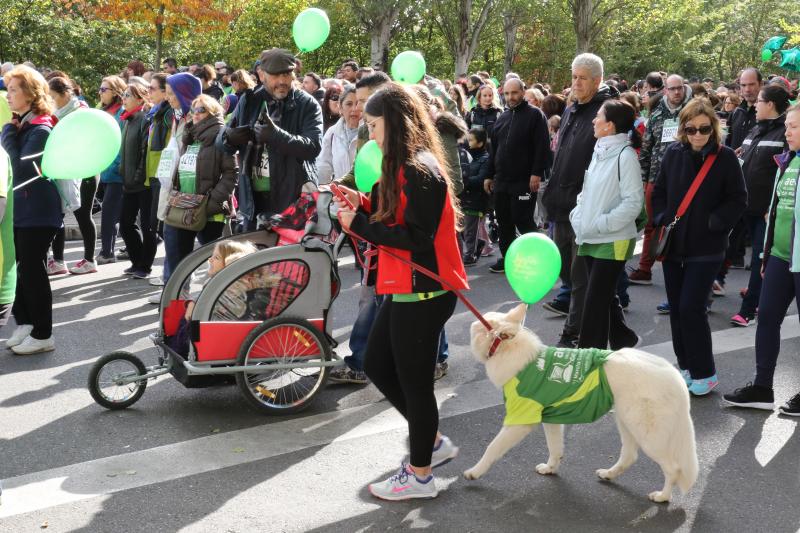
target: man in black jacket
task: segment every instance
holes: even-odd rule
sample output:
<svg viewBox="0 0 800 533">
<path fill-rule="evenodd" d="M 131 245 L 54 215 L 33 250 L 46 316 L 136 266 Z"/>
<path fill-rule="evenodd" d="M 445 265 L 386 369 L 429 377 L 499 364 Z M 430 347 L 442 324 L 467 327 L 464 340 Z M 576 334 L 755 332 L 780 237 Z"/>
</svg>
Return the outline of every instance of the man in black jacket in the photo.
<svg viewBox="0 0 800 533">
<path fill-rule="evenodd" d="M 497 120 L 491 133 L 489 178 L 483 183 L 487 193 L 494 193 L 496 217 L 498 222 L 501 258 L 490 268 L 491 272 L 499 273 L 504 272 L 504 257 L 517 232 L 523 234 L 537 230 L 533 217 L 537 194 L 543 173 L 549 164 L 551 157 L 546 119 L 541 111 L 524 100 L 524 85 L 519 78 L 511 78 L 505 83 L 504 92 L 508 108 Z"/>
<path fill-rule="evenodd" d="M 249 174 L 250 180 L 240 180 L 240 200 L 248 197 L 243 189 L 252 191 L 250 201 L 255 197 L 253 217 L 262 211 L 268 216 L 282 211 L 297 200 L 304 189 L 315 190 L 317 181 L 316 158 L 321 151 L 322 121 L 321 108 L 313 97 L 293 87 L 297 60 L 289 51 L 281 49 L 273 49 L 262 52 L 258 72 L 263 88 L 248 94 L 244 105 L 238 105 L 235 114 L 223 132 L 222 139 L 225 149 L 232 153 L 240 149 L 240 167 Z"/>
<path fill-rule="evenodd" d="M 763 83 L 762 75 L 758 69 L 750 67 L 742 71 L 739 78 L 740 92 L 742 99 L 742 103 L 733 112 L 729 121 L 729 133 L 725 140 L 725 144 L 734 150 L 738 150 L 750 131 L 756 124 L 756 110 L 755 105 Z"/>
<path fill-rule="evenodd" d="M 591 160 L 595 143 L 593 121 L 604 101 L 617 94 L 603 83 L 603 60 L 594 54 L 586 53 L 577 56 L 572 63 L 572 78 L 571 95 L 574 101 L 564 112 L 559 130 L 557 149 L 551 175 L 543 196 L 543 202 L 554 229 L 554 240 L 560 251 L 562 262 L 560 277 L 563 283 L 571 289 L 569 305 L 561 299 L 544 305 L 547 309 L 563 315 L 568 313 L 560 344 L 576 346 L 581 323 L 587 276 L 583 261 L 574 261 L 577 251 L 574 232 L 569 220 L 569 214 L 576 205 L 577 197 L 582 188 L 585 173 Z"/>
</svg>

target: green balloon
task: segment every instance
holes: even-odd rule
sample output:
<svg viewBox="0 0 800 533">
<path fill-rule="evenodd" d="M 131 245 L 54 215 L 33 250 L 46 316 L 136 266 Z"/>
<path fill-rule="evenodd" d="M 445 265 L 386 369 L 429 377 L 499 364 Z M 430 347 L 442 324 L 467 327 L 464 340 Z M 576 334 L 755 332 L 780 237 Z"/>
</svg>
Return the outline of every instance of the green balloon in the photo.
<svg viewBox="0 0 800 533">
<path fill-rule="evenodd" d="M 498 79 L 495 77 L 490 78 L 490 80 L 494 85 L 496 89 L 500 87 L 500 83 Z"/>
<path fill-rule="evenodd" d="M 787 50 L 781 52 L 781 58 L 780 67 L 789 70 L 797 70 L 800 65 L 798 61 L 800 58 L 800 48 L 795 47 L 795 48 Z"/>
<path fill-rule="evenodd" d="M 773 52 L 780 50 L 785 43 L 789 38 L 785 36 L 775 36 L 768 39 L 764 44 L 763 49 L 769 50 Z"/>
<path fill-rule="evenodd" d="M 763 49 L 761 55 L 761 57 L 763 62 L 767 62 L 771 60 L 773 55 L 772 51 L 768 49 Z"/>
<path fill-rule="evenodd" d="M 293 24 L 292 32 L 294 40 L 301 52 L 310 52 L 320 47 L 327 39 L 330 33 L 330 22 L 328 16 L 323 10 L 316 8 L 308 8 L 298 14 Z"/>
<path fill-rule="evenodd" d="M 374 185 L 381 176 L 382 162 L 382 152 L 376 141 L 370 139 L 357 153 L 354 165 L 354 170 L 357 188 L 362 192 L 369 193 Z"/>
<path fill-rule="evenodd" d="M 415 84 L 422 80 L 426 72 L 426 65 L 425 60 L 421 53 L 414 51 L 404 51 L 397 55 L 394 59 L 391 66 L 391 74 L 396 82 Z"/>
<path fill-rule="evenodd" d="M 11 121 L 12 113 L 9 107 L 8 102 L 6 98 L 7 93 L 4 91 L 0 91 L 0 128 L 6 124 Z"/>
<path fill-rule="evenodd" d="M 42 174 L 48 178 L 55 179 L 81 179 L 96 175 L 107 169 L 119 153 L 121 141 L 121 133 L 119 125 L 109 113 L 95 109 L 73 111 L 57 123 L 50 134 L 46 142 L 42 162 Z"/>
<path fill-rule="evenodd" d="M 554 242 L 543 234 L 533 232 L 522 235 L 513 241 L 505 256 L 505 273 L 510 285 L 520 299 L 527 304 L 534 304 L 547 294 L 553 287 L 559 275 L 561 267 L 561 259 L 559 251 Z"/>
</svg>

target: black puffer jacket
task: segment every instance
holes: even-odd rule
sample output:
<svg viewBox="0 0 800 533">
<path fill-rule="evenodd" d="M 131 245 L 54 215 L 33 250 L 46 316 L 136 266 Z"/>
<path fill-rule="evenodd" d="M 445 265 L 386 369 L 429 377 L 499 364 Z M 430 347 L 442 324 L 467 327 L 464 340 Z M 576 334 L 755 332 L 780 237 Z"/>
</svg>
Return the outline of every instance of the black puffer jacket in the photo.
<svg viewBox="0 0 800 533">
<path fill-rule="evenodd" d="M 785 137 L 785 115 L 781 115 L 776 119 L 760 121 L 751 130 L 742 144 L 743 151 L 740 157 L 743 161 L 742 167 L 748 192 L 748 205 L 746 213 L 757 216 L 764 216 L 768 211 L 773 189 L 776 174 L 778 167 L 774 157 L 788 149 Z"/>
<path fill-rule="evenodd" d="M 123 191 L 127 193 L 136 193 L 145 190 L 146 172 L 146 159 L 148 132 L 148 121 L 145 113 L 141 109 L 126 119 L 122 135 L 120 154 L 119 172 L 123 179 Z"/>
<path fill-rule="evenodd" d="M 459 197 L 462 209 L 472 211 L 485 212 L 487 209 L 489 198 L 485 191 L 483 186 L 484 180 L 488 178 L 489 174 L 489 152 L 484 148 L 469 151 L 473 160 L 469 163 L 468 170 L 464 178 L 464 191 Z"/>
<path fill-rule="evenodd" d="M 608 86 L 601 84 L 598 91 L 590 101 L 584 104 L 574 103 L 567 107 L 562 117 L 558 137 L 557 148 L 550 178 L 542 198 L 550 220 L 562 222 L 569 221 L 569 214 L 576 205 L 578 195 L 582 189 L 585 172 L 590 164 L 595 144 L 594 131 L 592 122 L 603 103 L 613 96 Z"/>
<path fill-rule="evenodd" d="M 725 140 L 725 144 L 734 150 L 740 147 L 750 131 L 756 124 L 756 114 L 755 105 L 749 106 L 747 101 L 743 101 L 731 114 L 728 124 L 729 129 L 729 133 Z"/>
<path fill-rule="evenodd" d="M 494 190 L 514 194 L 524 194 L 530 192 L 530 177 L 534 175 L 542 177 L 552 158 L 546 118 L 540 110 L 523 101 L 515 107 L 504 112 L 497 120 L 493 129 L 489 148 L 490 160 L 489 178 L 494 179 Z"/>
<path fill-rule="evenodd" d="M 209 215 L 226 212 L 227 203 L 236 185 L 238 178 L 238 169 L 236 160 L 233 156 L 218 149 L 215 142 L 219 132 L 224 126 L 222 119 L 212 115 L 195 124 L 187 124 L 183 134 L 183 151 L 196 142 L 200 142 L 200 149 L 197 156 L 196 171 L 195 194 L 202 194 L 210 192 L 207 210 Z M 173 184 L 173 189 L 179 189 L 178 173 L 176 172 Z"/>
<path fill-rule="evenodd" d="M 502 110 L 498 108 L 494 108 L 485 109 L 478 105 L 477 105 L 465 115 L 465 119 L 468 129 L 475 127 L 483 128 L 487 134 L 487 138 L 491 137 L 494 126 L 498 118 L 501 114 Z"/>
</svg>

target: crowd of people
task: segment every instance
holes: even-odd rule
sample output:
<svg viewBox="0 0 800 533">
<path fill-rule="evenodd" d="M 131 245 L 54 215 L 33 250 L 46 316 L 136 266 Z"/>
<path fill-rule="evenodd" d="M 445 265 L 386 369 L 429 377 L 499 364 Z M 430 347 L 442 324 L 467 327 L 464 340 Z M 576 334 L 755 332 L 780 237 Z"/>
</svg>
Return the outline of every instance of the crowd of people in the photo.
<svg viewBox="0 0 800 533">
<path fill-rule="evenodd" d="M 466 269 L 493 255 L 489 271 L 503 274 L 506 253 L 517 235 L 543 230 L 553 239 L 561 255 L 560 289 L 543 308 L 566 318 L 558 347 L 616 349 L 636 346 L 642 339 L 625 321 L 630 285 L 652 284 L 654 262 L 662 261 L 666 298 L 656 311 L 669 314 L 674 349 L 690 394 L 702 397 L 718 385 L 707 312 L 714 295 L 724 294 L 727 269 L 743 266 L 745 242 L 752 243 L 749 282 L 732 326 L 757 324 L 755 380 L 723 396 L 728 405 L 774 409 L 772 382 L 780 346 L 780 326 L 791 300 L 800 297 L 797 184 L 800 123 L 796 81 L 745 68 L 734 81 L 715 86 L 713 79 L 685 79 L 677 73 L 653 72 L 634 83 L 604 72 L 603 59 L 591 53 L 579 54 L 571 64 L 571 83 L 561 91 L 507 72 L 501 84 L 482 71 L 453 82 L 426 76 L 416 84 L 401 86 L 384 73 L 347 59 L 330 79 L 303 70 L 299 59 L 284 49 L 264 50 L 252 70 L 230 68 L 225 62 L 181 68 L 169 57 L 156 73 L 134 60 L 120 74 L 105 76 L 97 90 L 97 106 L 118 122 L 123 140 L 116 161 L 100 175 L 64 183 L 36 179 L 11 193 L 9 177 L 0 188 L 3 217 L 0 310 L 3 324 L 13 312 L 17 326 L 5 345 L 18 355 L 53 351 L 51 274 L 90 275 L 101 265 L 129 259 L 124 274 L 161 287 L 195 246 L 217 240 L 226 232 L 248 232 L 319 187 L 337 181 L 349 202 L 339 201 L 340 225 L 378 247 L 377 257 L 355 250 L 366 262 L 346 365 L 331 372 L 333 383 L 374 384 L 409 422 L 411 458 L 398 474 L 369 488 L 375 495 L 387 499 L 436 496 L 431 469 L 453 458 L 459 451 L 439 430 L 433 382 L 447 373 L 448 344 L 444 328 L 455 307 L 456 297 L 441 281 L 415 272 L 385 250 L 393 250 L 442 277 L 451 288 L 468 289 Z M 8 155 L 14 187 L 39 174 L 45 141 L 59 119 L 88 107 L 81 88 L 67 73 L 25 65 L 2 65 L 3 86 L 14 119 L 2 129 L 2 147 Z M 356 192 L 354 168 L 357 153 L 372 138 L 384 152 L 380 179 L 370 191 Z M 73 212 L 83 238 L 84 258 L 69 267 L 64 263 L 64 215 Z M 201 206 L 200 219 L 190 223 L 170 215 L 177 206 Z M 782 413 L 800 417 L 800 393 L 779 408 Z M 153 275 L 154 257 L 163 241 L 166 257 L 161 275 Z M 100 250 L 96 255 L 93 211 L 101 207 Z M 627 269 L 643 230 L 642 253 L 635 268 Z M 118 232 L 126 247 L 115 250 Z"/>
</svg>

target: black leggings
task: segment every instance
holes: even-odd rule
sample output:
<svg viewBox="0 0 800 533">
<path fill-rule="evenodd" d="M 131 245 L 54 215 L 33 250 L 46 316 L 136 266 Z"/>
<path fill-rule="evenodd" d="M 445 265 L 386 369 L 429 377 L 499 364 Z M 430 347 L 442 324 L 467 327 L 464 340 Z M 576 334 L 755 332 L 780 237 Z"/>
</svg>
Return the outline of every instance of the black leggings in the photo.
<svg viewBox="0 0 800 533">
<path fill-rule="evenodd" d="M 616 291 L 617 281 L 625 266 L 625 261 L 620 260 L 600 259 L 589 256 L 578 256 L 575 261 L 583 261 L 587 272 L 588 279 L 580 324 L 579 347 L 605 349 L 609 346 L 614 350 L 635 345 L 638 339 L 635 333 L 626 324 Z"/>
<path fill-rule="evenodd" d="M 82 237 L 84 245 L 84 259 L 91 262 L 94 262 L 94 257 L 96 238 L 96 228 L 92 216 L 92 209 L 95 196 L 97 189 L 97 180 L 93 177 L 83 179 L 80 186 L 80 191 L 81 207 L 73 212 L 79 227 Z M 65 234 L 65 229 L 63 225 L 57 232 L 52 244 L 53 255 L 55 260 L 60 262 L 64 262 Z"/>
<path fill-rule="evenodd" d="M 433 376 L 436 363 L 440 332 L 454 311 L 457 299 L 452 292 L 431 299 L 415 302 L 392 302 L 392 298 L 386 297 L 378 312 L 367 342 L 364 365 L 364 370 L 369 378 L 408 422 L 411 454 L 411 466 L 425 467 L 430 465 L 439 419 L 437 404 L 434 394 L 434 383 Z"/>
</svg>

